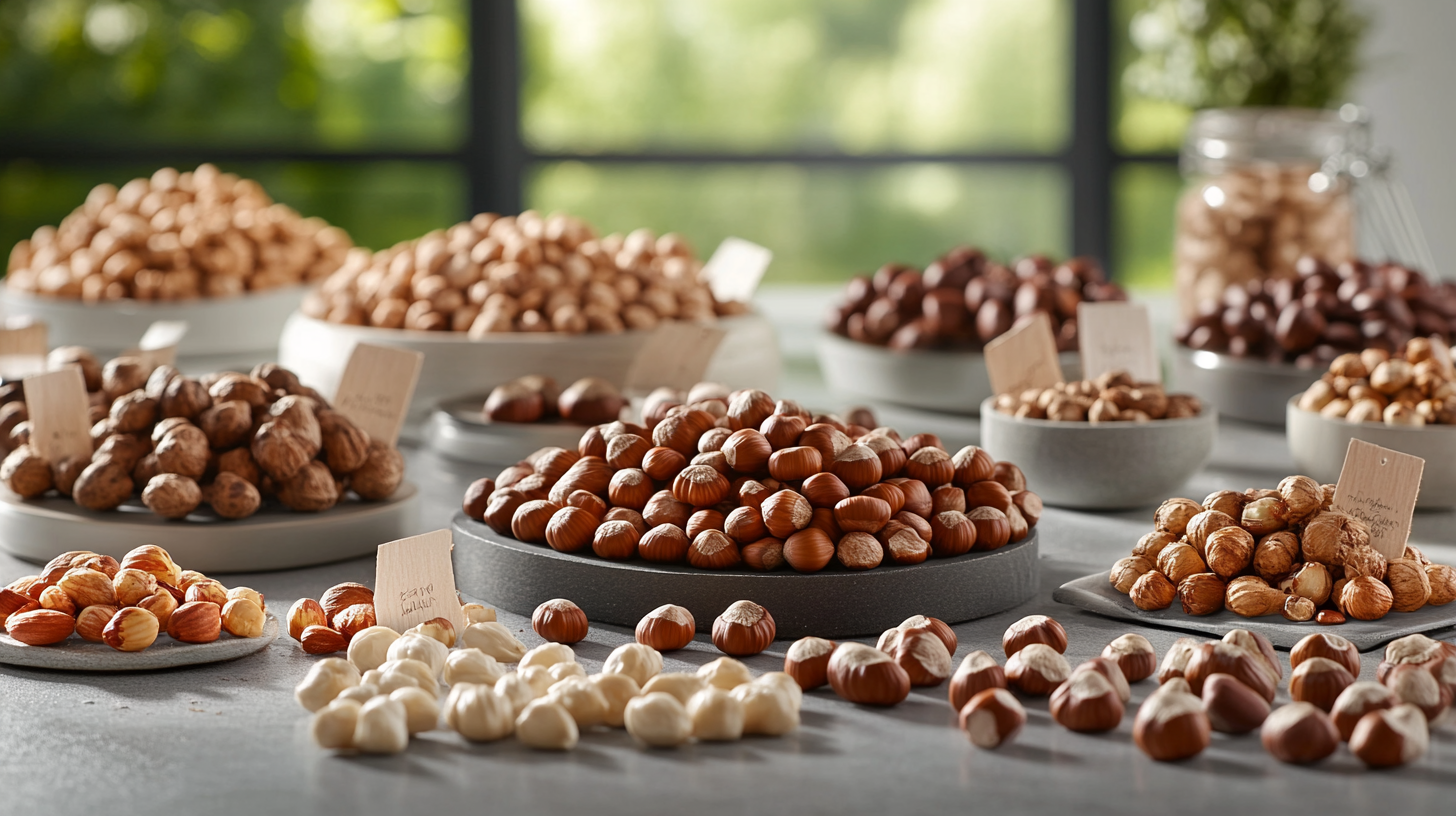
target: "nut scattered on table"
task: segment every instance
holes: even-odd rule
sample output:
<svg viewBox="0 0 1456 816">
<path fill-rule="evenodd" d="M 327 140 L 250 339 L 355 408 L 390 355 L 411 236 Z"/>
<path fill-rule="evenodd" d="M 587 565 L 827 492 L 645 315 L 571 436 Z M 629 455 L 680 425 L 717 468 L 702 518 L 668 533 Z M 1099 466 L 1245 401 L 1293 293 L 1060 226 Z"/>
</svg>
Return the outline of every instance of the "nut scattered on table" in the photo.
<svg viewBox="0 0 1456 816">
<path fill-rule="evenodd" d="M 1161 383 L 1150 382 L 1138 383 L 1125 370 L 1106 372 L 1096 379 L 1059 383 L 1050 387 L 1028 389 L 1017 394 L 998 394 L 994 402 L 997 412 L 1022 418 L 1098 424 L 1110 422 L 1139 422 L 1196 417 L 1202 413 L 1201 401 L 1195 396 L 1187 394 L 1167 394 Z"/>
</svg>

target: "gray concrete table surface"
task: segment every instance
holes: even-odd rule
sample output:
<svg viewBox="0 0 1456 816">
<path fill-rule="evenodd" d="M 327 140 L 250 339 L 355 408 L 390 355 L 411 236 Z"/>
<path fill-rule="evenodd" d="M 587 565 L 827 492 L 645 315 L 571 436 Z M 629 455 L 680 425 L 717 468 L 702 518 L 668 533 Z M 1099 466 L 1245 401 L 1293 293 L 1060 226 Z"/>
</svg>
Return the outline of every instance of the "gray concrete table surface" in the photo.
<svg viewBox="0 0 1456 816">
<path fill-rule="evenodd" d="M 63 673 L 0 666 L 0 813 L 255 813 L 383 814 L 440 812 L 641 814 L 658 812 L 737 813 L 1214 813 L 1264 812 L 1450 814 L 1456 810 L 1456 725 L 1435 727 L 1428 756 L 1400 770 L 1369 772 L 1343 748 L 1328 760 L 1306 768 L 1279 764 L 1264 752 L 1256 736 L 1215 736 L 1212 747 L 1194 760 L 1172 764 L 1151 762 L 1131 742 L 1133 712 L 1156 684 L 1139 682 L 1121 727 L 1107 734 L 1078 735 L 1052 723 L 1045 698 L 1026 700 L 1029 722 L 1017 741 L 994 752 L 970 746 L 945 700 L 945 686 L 913 690 L 907 701 L 887 711 L 853 706 L 822 690 L 805 695 L 801 729 L 783 738 L 752 737 L 736 743 L 692 745 L 679 750 L 643 750 L 622 730 L 589 732 L 570 754 L 536 753 L 511 740 L 475 746 L 444 730 L 419 735 L 405 753 L 390 757 L 337 756 L 312 745 L 307 715 L 292 699 L 292 689 L 314 661 L 285 636 L 259 655 L 204 667 L 132 674 Z M 1042 522 L 1041 590 L 1037 598 L 1010 612 L 955 626 L 960 643 L 955 660 L 978 648 L 1001 658 L 1000 637 L 1009 624 L 1027 613 L 1053 614 L 1067 628 L 1071 663 L 1095 656 L 1113 638 L 1133 629 L 1147 636 L 1162 655 L 1180 633 L 1130 625 L 1056 604 L 1050 594 L 1063 581 L 1106 568 L 1150 528 L 1152 509 L 1104 514 L 1048 510 Z M 1294 467 L 1279 432 L 1224 423 L 1213 459 L 1180 493 L 1197 499 L 1216 489 L 1272 485 Z M 824 409 L 844 407 L 825 393 L 803 344 L 819 311 L 796 306 L 815 292 L 767 298 L 770 314 L 792 313 L 784 322 L 787 380 L 780 392 Z M 340 581 L 373 582 L 373 559 L 285 572 L 220 576 L 226 585 L 250 585 L 264 593 L 275 613 Z M 486 469 L 452 462 L 427 451 L 409 451 L 409 477 L 423 488 L 425 529 L 447 526 L 465 484 Z M 1418 513 L 1412 538 L 1437 560 L 1456 561 L 1456 513 Z M 595 626 L 576 652 L 589 673 L 597 671 L 611 649 L 633 637 L 626 628 Z M 689 670 L 719 656 L 703 634 L 688 649 L 667 655 L 666 670 Z M 787 641 L 745 662 L 759 672 L 780 669 Z M 0 584 L 36 571 L 36 566 L 0 555 Z M 540 642 L 521 616 L 499 614 L 532 647 Z M 1364 656 L 1362 678 L 1373 678 L 1377 656 Z"/>
</svg>

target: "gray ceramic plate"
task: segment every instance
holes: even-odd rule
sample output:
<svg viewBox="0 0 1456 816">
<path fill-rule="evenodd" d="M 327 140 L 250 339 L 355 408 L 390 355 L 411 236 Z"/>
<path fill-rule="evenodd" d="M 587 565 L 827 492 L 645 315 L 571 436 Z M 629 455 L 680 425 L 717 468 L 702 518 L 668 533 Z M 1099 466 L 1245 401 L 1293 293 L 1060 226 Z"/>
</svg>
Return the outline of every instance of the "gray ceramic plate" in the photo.
<svg viewBox="0 0 1456 816">
<path fill-rule="evenodd" d="M 529 616 L 542 601 L 565 597 L 580 605 L 591 621 L 633 627 L 650 611 L 668 602 L 690 609 L 700 631 L 709 631 L 713 620 L 734 601 L 747 598 L 766 607 L 774 617 L 779 638 L 875 635 L 919 613 L 954 623 L 994 614 L 1019 605 L 1039 591 L 1037 530 L 1026 539 L 993 551 L 925 562 L 915 566 L 884 566 L 861 572 L 833 568 L 804 576 L 786 568 L 769 574 L 746 570 L 706 571 L 683 566 L 654 565 L 638 560 L 622 562 L 554 551 L 544 545 L 527 544 L 499 535 L 485 525 L 457 514 L 453 522 L 455 575 L 458 589 L 514 613 Z"/>
<path fill-rule="evenodd" d="M 1330 418 L 1297 407 L 1297 397 L 1291 397 L 1287 404 L 1286 432 L 1288 445 L 1299 471 L 1323 483 L 1336 483 L 1340 475 L 1350 440 L 1356 439 L 1424 458 L 1425 462 L 1417 502 L 1418 509 L 1456 507 L 1456 426 L 1435 425 L 1418 428 L 1390 426 L 1380 423 L 1349 423 L 1342 419 Z"/>
<path fill-rule="evenodd" d="M 100 643 L 89 642 L 73 636 L 63 643 L 49 646 L 31 646 L 20 643 L 6 635 L 0 633 L 0 663 L 37 668 L 73 671 L 136 671 L 161 669 L 226 661 L 252 654 L 267 648 L 278 636 L 280 629 L 278 619 L 269 611 L 262 636 L 255 638 L 237 638 L 224 633 L 219 640 L 205 644 L 187 644 L 173 640 L 162 633 L 151 647 L 138 652 L 120 652 Z"/>
<path fill-rule="evenodd" d="M 587 427 L 563 422 L 519 423 L 490 422 L 481 415 L 486 396 L 473 396 L 440 401 L 425 430 L 427 444 L 443 456 L 459 461 L 507 466 L 522 460 L 540 448 L 554 446 L 575 450 Z"/>
<path fill-rule="evenodd" d="M 1026 476 L 1028 486 L 1048 504 L 1061 507 L 1101 510 L 1157 505 L 1193 475 L 1211 455 L 1217 431 L 1217 412 L 1209 405 L 1198 417 L 1137 423 L 1108 423 L 1064 422 L 1019 418 L 994 411 L 992 398 L 981 405 L 982 445 L 994 459 L 1015 462 Z"/>
<path fill-rule="evenodd" d="M 352 500 L 322 513 L 295 513 L 282 508 L 265 509 L 251 517 L 234 521 L 221 520 L 209 511 L 178 521 L 163 520 L 138 504 L 107 513 L 96 513 L 79 508 L 70 499 L 58 497 L 27 501 L 0 490 L 0 548 L 20 558 L 42 564 L 64 551 L 88 550 L 120 559 L 129 551 L 147 543 L 165 548 L 180 565 L 206 574 L 279 570 L 331 562 L 373 553 L 379 544 L 419 533 L 420 497 L 414 484 L 405 483 L 389 501 L 373 503 Z"/>
<path fill-rule="evenodd" d="M 1341 625 L 1330 627 L 1321 626 L 1313 622 L 1293 623 L 1277 615 L 1257 618 L 1244 618 L 1226 610 L 1208 616 L 1189 616 L 1176 605 L 1164 610 L 1149 612 L 1138 609 L 1128 597 L 1116 591 L 1109 583 L 1107 572 L 1100 572 L 1064 584 L 1053 593 L 1054 600 L 1106 616 L 1132 621 L 1143 625 L 1220 636 L 1233 629 L 1242 628 L 1264 635 L 1277 647 L 1290 649 L 1307 635 L 1321 631 L 1329 631 L 1347 638 L 1362 651 L 1371 651 L 1390 641 L 1410 634 L 1423 633 L 1434 636 L 1436 632 L 1456 627 L 1456 604 L 1427 606 L 1413 613 L 1390 613 L 1379 621 L 1360 621 L 1352 619 Z"/>
<path fill-rule="evenodd" d="M 1216 407 L 1224 417 L 1280 427 L 1285 421 L 1285 401 L 1302 392 L 1323 374 L 1323 369 L 1297 367 L 1291 364 L 1274 364 L 1242 359 L 1207 351 L 1197 351 L 1175 344 L 1173 359 L 1173 390 L 1193 393 L 1207 404 Z"/>
</svg>

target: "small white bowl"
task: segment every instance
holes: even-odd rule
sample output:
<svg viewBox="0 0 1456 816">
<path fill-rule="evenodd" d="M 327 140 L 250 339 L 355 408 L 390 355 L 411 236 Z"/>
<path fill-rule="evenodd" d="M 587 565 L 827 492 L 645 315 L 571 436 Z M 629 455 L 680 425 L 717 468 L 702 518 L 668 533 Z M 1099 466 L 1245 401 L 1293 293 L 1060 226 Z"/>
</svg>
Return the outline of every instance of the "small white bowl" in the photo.
<svg viewBox="0 0 1456 816">
<path fill-rule="evenodd" d="M 572 424 L 560 420 L 530 423 L 491 422 L 481 415 L 486 396 L 442 400 L 430 417 L 424 432 L 428 445 L 443 456 L 458 461 L 505 467 L 526 459 L 530 454 L 544 447 L 560 447 L 575 451 L 588 426 Z"/>
<path fill-rule="evenodd" d="M 1199 416 L 1185 419 L 1156 420 L 1144 423 L 1119 422 L 1098 424 L 1019 418 L 995 411 L 990 397 L 982 405 L 982 446 L 996 460 L 1013 462 L 1024 472 L 1028 488 L 1049 505 L 1080 509 L 1124 509 L 1155 505 L 1176 492 L 1210 457 L 1217 433 L 1217 412 L 1207 405 Z"/>
<path fill-rule="evenodd" d="M 1216 407 L 1223 417 L 1276 426 L 1283 425 L 1285 421 L 1284 401 L 1301 393 L 1324 373 L 1323 368 L 1303 368 L 1290 364 L 1277 364 L 1239 358 L 1208 351 L 1197 351 L 1175 344 L 1173 360 L 1173 390 L 1195 394 L 1207 405 Z"/>
<path fill-rule="evenodd" d="M 1297 396 L 1287 401 L 1286 437 L 1291 453 L 1300 472 L 1323 483 L 1336 483 L 1340 475 L 1350 440 L 1355 439 L 1423 458 L 1425 462 L 1416 507 L 1423 509 L 1456 507 L 1456 426 L 1434 425 L 1416 428 L 1385 425 L 1381 423 L 1351 423 L 1341 418 L 1331 418 L 1297 407 Z"/>
<path fill-rule="evenodd" d="M 977 352 L 947 351 L 896 351 L 880 346 L 854 341 L 836 334 L 824 332 L 818 345 L 820 367 L 831 390 L 862 399 L 924 409 L 970 415 L 979 414 L 983 400 L 993 396 L 984 355 Z M 1064 374 L 1068 379 L 1080 378 L 1080 362 L 1077 354 L 1061 354 L 1060 360 Z"/>
<path fill-rule="evenodd" d="M 334 393 L 353 347 L 360 342 L 423 352 L 426 356 L 406 420 L 406 436 L 418 436 L 431 411 L 441 400 L 490 391 L 494 386 L 518 377 L 534 374 L 552 375 L 563 387 L 586 376 L 602 377 L 620 386 L 649 333 L 640 331 L 612 334 L 508 333 L 473 341 L 464 333 L 383 329 L 327 323 L 295 312 L 287 321 L 280 343 L 279 362 L 292 370 L 305 382 L 325 394 Z M 734 388 L 758 388 L 774 394 L 781 369 L 776 335 L 769 321 L 754 313 L 718 321 L 727 332 L 705 374 L 705 379 Z"/>
</svg>

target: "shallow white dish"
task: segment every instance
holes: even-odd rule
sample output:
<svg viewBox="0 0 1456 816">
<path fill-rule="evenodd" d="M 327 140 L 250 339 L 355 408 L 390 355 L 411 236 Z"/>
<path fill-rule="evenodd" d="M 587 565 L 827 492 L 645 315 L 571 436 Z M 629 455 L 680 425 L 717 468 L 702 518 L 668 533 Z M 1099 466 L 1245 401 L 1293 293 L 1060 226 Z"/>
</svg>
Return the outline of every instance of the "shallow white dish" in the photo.
<svg viewBox="0 0 1456 816">
<path fill-rule="evenodd" d="M 1198 417 L 1137 423 L 1125 422 L 1098 424 L 1018 418 L 994 411 L 992 398 L 982 405 L 982 446 L 994 459 L 1015 462 L 1025 475 L 1028 488 L 1047 504 L 1060 507 L 1088 509 L 1119 509 L 1156 505 L 1176 490 L 1209 459 L 1217 432 L 1217 412 L 1207 405 Z"/>
<path fill-rule="evenodd" d="M 47 323 L 49 346 L 78 345 L 89 348 L 104 360 L 136 346 L 149 326 L 156 321 L 187 320 L 189 330 L 179 346 L 179 368 L 189 371 L 207 371 L 248 366 L 276 358 L 280 333 L 289 315 L 297 308 L 309 287 L 299 286 L 247 294 L 238 297 L 159 303 L 126 300 L 92 304 L 70 299 L 37 297 L 0 287 L 0 314 L 7 316 L 29 316 Z"/>
<path fill-rule="evenodd" d="M 234 521 L 221 520 L 209 511 L 168 522 L 137 504 L 104 514 L 84 510 L 64 496 L 28 501 L 0 490 L 0 548 L 17 557 L 41 564 L 66 551 L 89 550 L 120 560 L 127 552 L 147 543 L 162 547 L 187 568 L 207 574 L 289 569 L 331 562 L 373 553 L 379 544 L 420 533 L 420 494 L 414 485 L 406 482 L 389 501 L 368 503 L 353 499 L 322 513 L 295 513 L 284 508 L 269 507 L 248 518 Z"/>
<path fill-rule="evenodd" d="M 190 644 L 173 640 L 163 632 L 149 648 L 136 652 L 120 652 L 102 643 L 90 642 L 74 636 L 60 644 L 45 646 L 27 646 L 0 632 L 0 663 L 37 668 L 73 671 L 133 671 L 161 669 L 226 661 L 258 652 L 268 647 L 279 635 L 281 624 L 271 610 L 267 613 L 263 635 L 256 638 L 236 638 L 224 632 L 216 642 L 202 644 Z"/>
<path fill-rule="evenodd" d="M 974 352 L 940 351 L 894 351 L 884 347 L 859 342 L 825 331 L 817 344 L 820 367 L 831 390 L 862 399 L 969 416 L 979 414 L 983 400 L 993 396 L 983 353 Z M 1080 363 L 1077 354 L 1061 354 L 1060 360 L 1065 378 L 1080 378 Z"/>
<path fill-rule="evenodd" d="M 1334 483 L 1338 480 L 1351 438 L 1423 458 L 1425 462 L 1416 507 L 1422 509 L 1456 507 L 1456 426 L 1435 425 L 1418 428 L 1390 426 L 1382 423 L 1352 423 L 1301 409 L 1297 405 L 1298 396 L 1287 401 L 1286 439 L 1299 472 L 1324 483 Z"/>
<path fill-rule="evenodd" d="M 443 400 L 432 414 L 425 429 L 426 443 L 442 456 L 459 461 L 506 466 L 515 464 L 541 448 L 554 446 L 575 450 L 587 427 L 558 421 L 530 423 L 490 422 L 481 415 L 485 396 Z"/>
<path fill-rule="evenodd" d="M 406 422 L 406 434 L 417 437 L 435 405 L 441 400 L 488 391 L 500 383 L 529 374 L 551 375 L 564 387 L 581 377 L 597 376 L 622 385 L 635 357 L 651 333 L 638 331 L 608 334 L 509 333 L 473 341 L 463 333 L 395 330 L 333 324 L 296 313 L 287 320 L 280 343 L 279 361 L 325 395 L 334 392 L 353 347 L 361 342 L 423 352 L 425 358 Z M 757 388 L 774 393 L 782 367 L 773 326 L 761 316 L 752 314 L 722 319 L 718 322 L 727 332 L 704 377 L 732 388 Z"/>
<path fill-rule="evenodd" d="M 1292 364 L 1277 364 L 1239 358 L 1207 351 L 1197 351 L 1174 344 L 1172 390 L 1195 394 L 1207 405 L 1215 406 L 1223 417 L 1276 426 L 1283 425 L 1285 421 L 1284 402 L 1302 392 L 1322 376 L 1323 368 L 1299 368 Z"/>
</svg>

